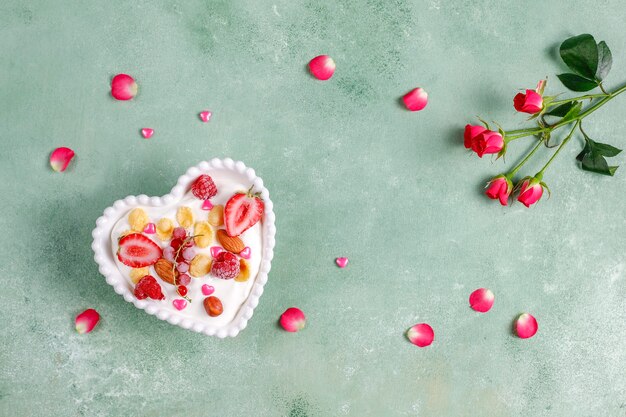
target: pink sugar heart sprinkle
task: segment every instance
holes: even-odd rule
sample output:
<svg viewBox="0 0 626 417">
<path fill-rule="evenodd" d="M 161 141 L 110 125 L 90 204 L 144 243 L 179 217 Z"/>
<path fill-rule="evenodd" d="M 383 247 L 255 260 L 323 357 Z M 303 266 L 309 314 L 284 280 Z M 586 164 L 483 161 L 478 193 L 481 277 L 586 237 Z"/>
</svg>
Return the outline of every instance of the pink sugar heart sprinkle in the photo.
<svg viewBox="0 0 626 417">
<path fill-rule="evenodd" d="M 348 258 L 346 257 L 337 257 L 335 261 L 338 267 L 343 268 L 344 268 L 347 266 L 348 262 Z"/>
<path fill-rule="evenodd" d="M 180 311 L 181 310 L 185 309 L 187 305 L 187 301 L 184 299 L 174 299 L 172 303 L 175 308 Z"/>
<path fill-rule="evenodd" d="M 251 248 L 246 246 L 239 254 L 239 256 L 245 259 L 250 259 L 251 255 Z"/>
<path fill-rule="evenodd" d="M 220 253 L 224 251 L 224 250 L 222 247 L 218 246 L 214 246 L 210 248 L 211 257 L 212 256 L 213 258 L 217 258 Z"/>
<path fill-rule="evenodd" d="M 471 293 L 469 299 L 469 303 L 472 309 L 478 312 L 484 313 L 490 310 L 493 306 L 495 297 L 492 291 L 488 289 L 484 288 L 479 288 Z"/>
<path fill-rule="evenodd" d="M 154 134 L 154 130 L 150 128 L 144 128 L 140 130 L 142 135 L 145 139 L 149 139 Z"/>
<path fill-rule="evenodd" d="M 203 210 L 207 210 L 207 211 L 212 209 L 213 207 L 213 205 L 210 200 L 204 200 L 202 205 L 201 208 Z"/>
<path fill-rule="evenodd" d="M 153 223 L 148 223 L 145 227 L 143 231 L 144 233 L 149 234 L 155 234 L 156 232 L 156 225 Z"/>
<path fill-rule="evenodd" d="M 425 323 L 420 323 L 413 326 L 407 331 L 406 335 L 410 342 L 417 346 L 422 348 L 428 346 L 433 342 L 434 338 L 434 332 L 432 328 L 429 324 Z"/>
<path fill-rule="evenodd" d="M 213 286 L 207 284 L 203 284 L 205 285 L 202 285 L 201 290 L 203 294 L 203 295 L 208 296 L 214 293 L 215 289 Z"/>
<path fill-rule="evenodd" d="M 57 172 L 64 172 L 75 154 L 73 150 L 69 148 L 65 147 L 59 147 L 52 152 L 50 156 L 50 164 L 53 170 Z"/>
<path fill-rule="evenodd" d="M 204 123 L 209 122 L 212 115 L 212 112 L 207 110 L 200 112 L 199 115 L 200 118 Z"/>
</svg>

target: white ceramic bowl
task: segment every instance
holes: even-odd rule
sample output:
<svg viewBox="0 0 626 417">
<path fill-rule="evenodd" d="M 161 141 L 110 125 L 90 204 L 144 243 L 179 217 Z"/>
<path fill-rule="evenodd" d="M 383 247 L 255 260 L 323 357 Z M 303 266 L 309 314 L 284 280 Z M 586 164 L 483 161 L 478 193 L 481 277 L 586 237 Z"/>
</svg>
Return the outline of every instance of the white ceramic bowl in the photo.
<svg viewBox="0 0 626 417">
<path fill-rule="evenodd" d="M 259 301 L 271 267 L 275 242 L 275 216 L 267 188 L 264 187 L 262 179 L 256 175 L 254 170 L 245 166 L 242 162 L 227 158 L 202 162 L 188 169 L 186 173 L 179 178 L 177 183 L 168 194 L 161 197 L 149 197 L 145 195 L 131 196 L 115 201 L 112 206 L 105 209 L 103 215 L 97 219 L 95 228 L 92 233 L 93 239 L 92 246 L 95 261 L 98 263 L 100 272 L 115 291 L 137 307 L 158 318 L 180 327 L 220 338 L 236 336 L 246 325 Z M 133 295 L 133 287 L 117 266 L 115 255 L 112 250 L 111 234 L 116 223 L 134 207 L 159 207 L 164 208 L 177 205 L 187 193 L 193 181 L 201 174 L 205 174 L 233 178 L 243 184 L 253 185 L 256 192 L 260 191 L 265 207 L 260 229 L 261 233 L 262 255 L 256 276 L 249 279 L 253 283 L 249 294 L 231 321 L 222 325 L 214 325 L 206 313 L 193 316 L 173 309 L 164 301 L 157 301 L 149 299 L 139 300 Z"/>
</svg>

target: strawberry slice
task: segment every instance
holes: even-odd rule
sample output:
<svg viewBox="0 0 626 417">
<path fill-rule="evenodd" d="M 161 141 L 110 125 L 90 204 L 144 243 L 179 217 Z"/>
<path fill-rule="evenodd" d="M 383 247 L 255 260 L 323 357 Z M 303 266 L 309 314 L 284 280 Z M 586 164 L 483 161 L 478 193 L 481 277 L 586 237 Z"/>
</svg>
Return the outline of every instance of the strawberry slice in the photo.
<svg viewBox="0 0 626 417">
<path fill-rule="evenodd" d="M 117 254 L 119 260 L 124 264 L 133 268 L 141 268 L 155 264 L 162 256 L 162 250 L 157 244 L 147 237 L 139 233 L 134 233 L 125 236 L 119 240 L 119 246 Z"/>
<path fill-rule="evenodd" d="M 224 210 L 224 221 L 227 234 L 232 237 L 240 235 L 259 221 L 263 215 L 264 209 L 264 202 L 260 197 L 260 193 L 252 194 L 251 189 L 246 193 L 235 194 L 226 204 Z"/>
</svg>

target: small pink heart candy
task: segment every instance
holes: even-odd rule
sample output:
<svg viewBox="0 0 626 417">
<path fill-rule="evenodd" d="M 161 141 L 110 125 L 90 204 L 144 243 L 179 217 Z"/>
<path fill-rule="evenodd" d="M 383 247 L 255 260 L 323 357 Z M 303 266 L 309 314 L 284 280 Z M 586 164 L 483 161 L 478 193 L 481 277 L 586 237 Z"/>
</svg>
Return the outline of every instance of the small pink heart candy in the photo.
<svg viewBox="0 0 626 417">
<path fill-rule="evenodd" d="M 187 301 L 184 299 L 175 299 L 172 303 L 175 308 L 180 311 L 181 310 L 183 310 L 187 305 Z"/>
<path fill-rule="evenodd" d="M 156 232 L 156 227 L 154 223 L 148 223 L 145 227 L 143 231 L 144 233 L 149 234 L 155 234 Z"/>
<path fill-rule="evenodd" d="M 245 259 L 250 259 L 251 255 L 251 248 L 246 246 L 239 254 L 239 256 Z"/>
<path fill-rule="evenodd" d="M 348 262 L 348 258 L 346 257 L 338 257 L 340 258 L 336 258 L 335 262 L 340 268 L 344 268 L 347 266 Z"/>
<path fill-rule="evenodd" d="M 214 246 L 210 248 L 211 257 L 212 256 L 213 258 L 217 258 L 220 253 L 224 251 L 224 250 L 222 247 L 218 246 Z"/>
<path fill-rule="evenodd" d="M 214 293 L 215 289 L 214 287 L 207 284 L 203 284 L 205 285 L 202 285 L 201 290 L 203 294 L 204 295 L 208 296 Z"/>
<path fill-rule="evenodd" d="M 213 205 L 210 200 L 204 200 L 204 201 L 201 207 L 203 211 L 204 210 L 211 210 L 213 207 Z"/>
<path fill-rule="evenodd" d="M 200 112 L 199 115 L 202 121 L 206 123 L 207 122 L 209 121 L 212 115 L 212 112 L 210 111 L 205 110 L 205 111 Z"/>
<path fill-rule="evenodd" d="M 151 137 L 153 135 L 154 131 L 153 129 L 149 128 L 144 128 L 142 129 L 141 130 L 142 136 L 147 139 Z"/>
</svg>

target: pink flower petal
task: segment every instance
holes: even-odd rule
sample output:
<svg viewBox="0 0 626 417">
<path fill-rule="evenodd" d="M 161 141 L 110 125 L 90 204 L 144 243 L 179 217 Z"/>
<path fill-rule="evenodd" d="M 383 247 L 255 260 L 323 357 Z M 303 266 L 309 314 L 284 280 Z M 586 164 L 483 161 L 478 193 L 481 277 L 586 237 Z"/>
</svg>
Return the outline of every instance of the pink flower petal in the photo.
<svg viewBox="0 0 626 417">
<path fill-rule="evenodd" d="M 494 303 L 494 295 L 492 291 L 488 289 L 484 288 L 479 288 L 471 293 L 469 299 L 469 303 L 472 309 L 478 312 L 483 313 L 489 311 L 492 307 Z"/>
<path fill-rule="evenodd" d="M 208 296 L 214 293 L 215 289 L 213 286 L 207 284 L 203 284 L 205 285 L 202 285 L 201 290 L 203 294 L 204 295 Z"/>
<path fill-rule="evenodd" d="M 207 211 L 212 209 L 213 207 L 213 205 L 210 200 L 204 200 L 202 206 L 201 205 L 202 210 L 207 210 Z"/>
<path fill-rule="evenodd" d="M 431 326 L 426 323 L 422 323 L 412 326 L 407 332 L 407 336 L 411 343 L 419 347 L 424 347 L 428 346 L 433 342 L 434 338 L 434 332 Z"/>
<path fill-rule="evenodd" d="M 403 96 L 404 103 L 408 110 L 413 111 L 419 111 L 425 108 L 428 103 L 428 94 L 421 88 L 415 88 Z"/>
<path fill-rule="evenodd" d="M 312 59 L 309 63 L 309 68 L 312 75 L 316 78 L 320 80 L 326 80 L 330 79 L 333 75 L 336 67 L 336 65 L 332 58 L 326 55 L 321 55 Z"/>
<path fill-rule="evenodd" d="M 538 329 L 538 324 L 535 318 L 531 315 L 527 313 L 522 313 L 517 319 L 515 323 L 515 329 L 518 337 L 524 339 L 533 337 L 536 333 Z"/>
<path fill-rule="evenodd" d="M 92 331 L 99 321 L 100 317 L 99 313 L 93 309 L 88 309 L 76 316 L 75 323 L 76 331 L 80 334 L 88 333 Z"/>
<path fill-rule="evenodd" d="M 134 79 L 130 76 L 126 74 L 119 74 L 114 76 L 111 83 L 111 93 L 114 98 L 118 100 L 129 100 L 135 97 L 138 91 L 138 86 Z"/>
<path fill-rule="evenodd" d="M 251 248 L 246 246 L 239 254 L 239 256 L 245 259 L 250 259 L 251 255 Z"/>
<path fill-rule="evenodd" d="M 153 223 L 148 223 L 145 227 L 143 231 L 144 233 L 149 234 L 155 234 L 156 232 L 156 225 Z"/>
<path fill-rule="evenodd" d="M 174 299 L 172 303 L 175 308 L 180 311 L 181 310 L 185 309 L 187 306 L 187 301 L 184 299 Z"/>
<path fill-rule="evenodd" d="M 212 256 L 213 258 L 217 258 L 219 254 L 223 252 L 224 250 L 222 247 L 218 246 L 214 246 L 210 248 L 211 257 Z"/>
<path fill-rule="evenodd" d="M 347 265 L 349 261 L 347 257 L 339 257 L 338 259 L 337 257 L 335 261 L 338 267 L 339 266 L 341 268 L 345 268 Z"/>
<path fill-rule="evenodd" d="M 280 323 L 284 330 L 291 332 L 297 332 L 305 327 L 306 322 L 306 318 L 303 312 L 299 309 L 295 307 L 291 307 L 286 310 L 280 317 Z"/>
<path fill-rule="evenodd" d="M 142 130 L 141 128 L 141 133 L 144 138 L 148 139 L 154 134 L 154 130 L 150 128 L 143 128 Z"/>
<path fill-rule="evenodd" d="M 61 172 L 65 171 L 70 162 L 75 155 L 74 151 L 66 147 L 59 147 L 52 152 L 50 156 L 50 164 L 53 170 L 57 172 Z"/>
<path fill-rule="evenodd" d="M 212 115 L 212 112 L 207 110 L 200 112 L 199 115 L 200 118 L 204 123 L 209 122 Z"/>
</svg>

